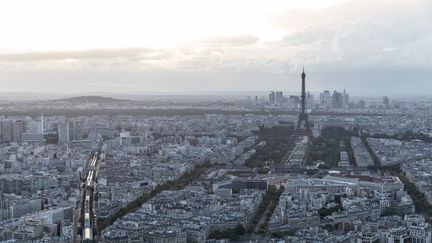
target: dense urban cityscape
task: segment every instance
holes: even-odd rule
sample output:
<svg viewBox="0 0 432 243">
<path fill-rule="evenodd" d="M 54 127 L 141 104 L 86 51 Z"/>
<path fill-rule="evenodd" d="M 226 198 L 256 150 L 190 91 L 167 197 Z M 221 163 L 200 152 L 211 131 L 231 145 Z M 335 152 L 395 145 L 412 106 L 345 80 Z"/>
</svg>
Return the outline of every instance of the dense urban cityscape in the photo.
<svg viewBox="0 0 432 243">
<path fill-rule="evenodd" d="M 170 104 L 166 102 L 125 100 L 94 96 L 84 96 L 45 101 L 19 102 L 8 102 L 1 105 L 0 189 L 1 193 L 0 241 L 9 242 L 22 241 L 41 242 L 222 242 L 237 241 L 262 242 L 430 242 L 432 231 L 430 225 L 432 214 L 432 174 L 428 172 L 432 164 L 432 129 L 431 125 L 432 101 L 388 97 L 352 100 L 347 91 L 321 92 L 318 99 L 305 89 L 306 75 L 303 71 L 300 95 L 285 97 L 282 91 L 271 91 L 267 97 L 221 97 L 219 101 L 203 97 Z"/>
<path fill-rule="evenodd" d="M 432 0 L 180 0 L 37 0 L 0 1 L 0 243 L 390 243 L 432 243 Z"/>
</svg>

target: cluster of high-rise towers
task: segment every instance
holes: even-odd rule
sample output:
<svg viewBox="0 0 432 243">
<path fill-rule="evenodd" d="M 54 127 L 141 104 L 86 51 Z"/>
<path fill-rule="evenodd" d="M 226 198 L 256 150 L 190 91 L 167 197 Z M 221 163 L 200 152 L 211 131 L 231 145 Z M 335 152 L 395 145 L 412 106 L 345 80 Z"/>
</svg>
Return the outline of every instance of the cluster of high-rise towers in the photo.
<svg viewBox="0 0 432 243">
<path fill-rule="evenodd" d="M 0 122 L 0 143 L 15 142 L 19 143 L 24 142 L 34 143 L 35 142 L 43 142 L 45 139 L 45 135 L 50 135 L 46 133 L 44 127 L 50 127 L 52 123 L 48 122 L 44 122 L 43 114 L 40 119 L 20 120 L 10 119 L 4 120 Z M 70 141 L 79 140 L 83 139 L 83 123 L 79 121 L 68 121 L 58 125 L 57 129 L 58 139 L 59 144 L 65 144 Z"/>
</svg>

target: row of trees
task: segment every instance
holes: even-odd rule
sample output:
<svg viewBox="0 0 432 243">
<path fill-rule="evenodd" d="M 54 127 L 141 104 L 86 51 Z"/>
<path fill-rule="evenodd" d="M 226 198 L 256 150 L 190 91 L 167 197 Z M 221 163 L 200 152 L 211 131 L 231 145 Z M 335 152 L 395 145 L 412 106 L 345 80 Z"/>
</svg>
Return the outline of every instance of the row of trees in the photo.
<svg viewBox="0 0 432 243">
<path fill-rule="evenodd" d="M 429 222 L 432 218 L 432 207 L 428 202 L 425 197 L 423 193 L 420 192 L 417 188 L 414 183 L 413 183 L 408 179 L 404 173 L 399 173 L 398 175 L 399 179 L 403 182 L 404 186 L 405 189 L 412 198 L 414 202 L 417 211 L 423 214 L 428 220 Z"/>
<path fill-rule="evenodd" d="M 223 239 L 237 240 L 239 237 L 240 236 L 245 234 L 246 233 L 246 229 L 240 224 L 238 224 L 235 228 L 221 231 L 219 230 L 217 230 L 211 231 L 208 237 L 210 239 L 222 240 Z"/>
<path fill-rule="evenodd" d="M 264 222 L 260 225 L 258 230 L 257 233 L 261 234 L 265 234 L 268 224 L 279 201 L 280 197 L 284 190 L 284 187 L 282 186 L 278 189 L 277 190 L 275 186 L 269 186 L 269 187 L 265 195 L 263 200 L 264 208 L 260 209 L 260 213 L 261 217 L 265 217 Z"/>
<path fill-rule="evenodd" d="M 374 151 L 370 145 L 367 140 L 367 137 L 363 136 L 361 138 L 362 142 L 366 148 L 372 159 L 374 163 L 374 166 L 369 168 L 369 169 L 373 169 L 375 168 L 379 169 L 383 166 L 381 166 L 381 161 Z"/>
<path fill-rule="evenodd" d="M 275 186 L 269 186 L 267 191 L 266 192 L 262 201 L 259 206 L 257 211 L 252 221 L 252 224 L 249 225 L 247 231 L 252 233 L 262 217 L 266 217 L 265 223 L 261 225 L 258 233 L 264 233 L 265 230 L 267 226 L 266 224 L 269 220 L 274 210 L 278 203 L 280 196 L 284 190 L 283 186 L 278 189 L 277 190 Z M 267 212 L 266 216 L 263 214 Z"/>
</svg>

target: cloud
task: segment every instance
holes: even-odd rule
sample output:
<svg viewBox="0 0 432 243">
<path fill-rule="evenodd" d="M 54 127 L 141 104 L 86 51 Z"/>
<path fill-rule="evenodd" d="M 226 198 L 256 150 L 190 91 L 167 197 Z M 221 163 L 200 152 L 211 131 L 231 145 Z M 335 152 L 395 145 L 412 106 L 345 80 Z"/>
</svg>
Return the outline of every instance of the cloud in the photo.
<svg viewBox="0 0 432 243">
<path fill-rule="evenodd" d="M 431 56 L 426 46 L 431 44 L 432 28 L 430 24 L 432 20 L 432 2 L 424 0 L 405 1 L 395 0 L 372 1 L 366 0 L 348 2 L 318 11 L 314 10 L 293 10 L 273 17 L 274 23 L 284 28 L 289 32 L 279 44 L 291 49 L 299 60 L 313 65 L 318 69 L 324 71 L 334 71 L 338 69 L 348 70 L 378 66 L 384 68 L 391 66 L 418 65 L 432 68 L 432 64 L 429 60 Z"/>
<path fill-rule="evenodd" d="M 214 36 L 205 38 L 201 40 L 196 41 L 192 43 L 191 44 L 195 45 L 213 47 L 230 46 L 248 46 L 255 45 L 259 39 L 257 36 L 249 35 L 237 35 L 235 36 Z"/>
<path fill-rule="evenodd" d="M 416 65 L 432 69 L 432 60 L 430 51 L 425 51 L 431 43 L 432 31 L 432 3 L 427 0 L 415 0 L 411 1 L 393 0 L 374 1 L 370 0 L 354 0 L 321 9 L 303 9 L 291 10 L 270 17 L 273 24 L 284 29 L 286 33 L 283 38 L 270 41 L 260 41 L 260 36 L 248 35 L 220 35 L 189 41 L 169 49 L 138 48 L 106 49 L 60 52 L 40 52 L 0 54 L 0 69 L 7 70 L 13 69 L 18 70 L 104 70 L 143 71 L 155 69 L 162 70 L 204 70 L 214 72 L 242 72 L 289 73 L 296 72 L 304 63 L 317 71 L 327 72 L 341 70 L 355 70 L 378 66 L 382 68 L 397 66 Z"/>
<path fill-rule="evenodd" d="M 77 59 L 99 59 L 122 58 L 133 58 L 138 57 L 142 59 L 161 59 L 166 57 L 166 53 L 162 50 L 147 48 L 113 48 L 111 49 L 97 49 L 87 50 L 65 51 L 55 51 L 33 52 L 26 52 L 6 53 L 0 54 L 0 61 L 6 62 L 7 61 L 37 61 L 54 60 Z"/>
<path fill-rule="evenodd" d="M 148 68 L 155 68 L 158 62 L 169 59 L 174 51 L 162 49 L 142 48 L 124 48 L 122 49 L 100 49 L 69 51 L 56 51 L 34 52 L 24 52 L 0 54 L 0 69 L 7 71 L 38 71 L 61 70 L 65 70 L 69 71 L 74 70 L 78 71 L 91 70 L 107 70 L 111 69 L 118 70 L 138 70 Z"/>
<path fill-rule="evenodd" d="M 364 88 L 358 83 L 368 79 L 388 85 L 393 81 L 400 85 L 394 87 L 402 90 L 403 81 L 411 75 L 401 75 L 401 71 L 418 75 L 418 82 L 428 82 L 428 76 L 432 73 L 432 2 L 428 0 L 352 0 L 333 6 L 317 9 L 303 9 L 291 10 L 270 16 L 270 22 L 284 33 L 281 39 L 266 40 L 257 35 L 216 35 L 183 43 L 171 48 L 140 48 L 102 49 L 75 51 L 60 51 L 9 53 L 0 54 L 0 72 L 7 73 L 1 79 L 22 80 L 36 78 L 42 82 L 53 82 L 62 77 L 62 72 L 67 79 L 79 80 L 80 85 L 107 83 L 107 87 L 120 88 L 115 82 L 124 84 L 123 88 L 140 87 L 147 89 L 182 89 L 186 86 L 198 89 L 241 89 L 247 85 L 246 89 L 281 88 L 286 87 L 286 80 L 292 78 L 297 81 L 299 69 L 305 64 L 315 77 L 315 82 L 311 80 L 312 87 L 323 88 L 325 83 L 336 86 L 336 82 L 358 89 Z M 51 75 L 50 81 L 44 81 L 43 75 Z M 383 90 L 386 85 L 376 85 Z M 67 86 L 67 81 L 61 84 Z"/>
<path fill-rule="evenodd" d="M 116 49 L 102 49 L 71 51 L 22 52 L 16 53 L 8 53 L 0 54 L 0 69 L 8 71 L 38 71 L 61 70 L 73 71 L 98 70 L 131 71 L 139 71 L 156 69 L 159 70 L 173 70 L 184 69 L 188 70 L 205 69 L 212 67 L 215 71 L 223 66 L 226 61 L 241 55 L 246 50 L 254 47 L 258 40 L 258 37 L 250 35 L 239 35 L 235 36 L 216 36 L 185 43 L 173 49 L 132 48 Z"/>
</svg>

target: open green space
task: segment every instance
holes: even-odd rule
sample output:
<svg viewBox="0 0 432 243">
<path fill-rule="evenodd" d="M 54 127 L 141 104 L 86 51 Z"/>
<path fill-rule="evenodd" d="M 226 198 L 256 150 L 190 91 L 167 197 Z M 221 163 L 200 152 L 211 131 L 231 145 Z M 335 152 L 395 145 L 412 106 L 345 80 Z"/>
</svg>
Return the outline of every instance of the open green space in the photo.
<svg viewBox="0 0 432 243">
<path fill-rule="evenodd" d="M 253 168 L 259 167 L 261 168 L 265 166 L 267 162 L 272 162 L 276 164 L 283 162 L 288 156 L 291 151 L 295 145 L 295 138 L 293 137 L 294 131 L 294 125 L 280 125 L 269 128 L 260 127 L 259 131 L 255 132 L 255 135 L 258 136 L 257 144 L 264 140 L 266 144 L 263 146 L 255 146 L 256 153 L 252 156 L 246 161 L 246 165 Z"/>
<path fill-rule="evenodd" d="M 345 129 L 341 127 L 329 126 L 322 129 L 321 134 L 313 143 L 308 150 L 306 154 L 305 160 L 307 164 L 313 164 L 313 162 L 320 160 L 326 163 L 323 167 L 328 168 L 337 166 L 340 159 L 340 152 L 345 151 L 347 152 L 351 163 L 355 163 L 351 144 L 351 137 L 356 135 L 355 131 Z"/>
</svg>

